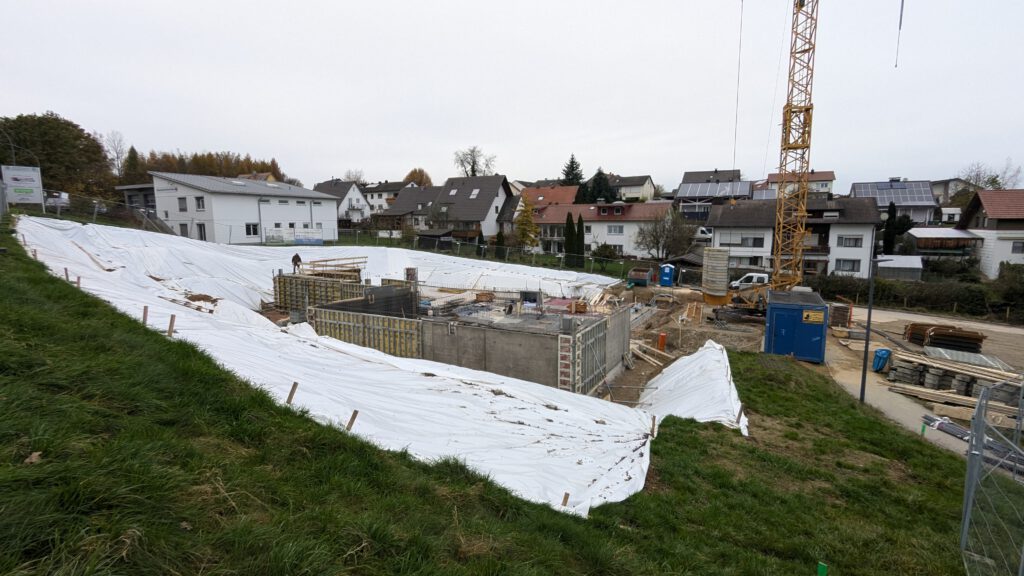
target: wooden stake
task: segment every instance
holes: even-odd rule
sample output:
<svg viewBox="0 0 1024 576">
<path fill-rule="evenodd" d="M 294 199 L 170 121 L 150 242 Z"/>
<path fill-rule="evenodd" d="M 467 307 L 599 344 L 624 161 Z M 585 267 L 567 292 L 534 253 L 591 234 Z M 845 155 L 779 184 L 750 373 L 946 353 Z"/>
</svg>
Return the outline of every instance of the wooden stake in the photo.
<svg viewBox="0 0 1024 576">
<path fill-rule="evenodd" d="M 144 326 L 148 324 L 148 305 L 145 305 L 143 311 L 142 318 L 142 322 Z"/>
<path fill-rule="evenodd" d="M 82 277 L 78 276 L 76 278 L 76 287 L 80 289 L 81 287 L 81 278 Z"/>
<path fill-rule="evenodd" d="M 68 269 L 66 266 L 64 269 L 65 277 L 66 281 L 70 281 Z"/>
<path fill-rule="evenodd" d="M 27 242 L 25 238 L 24 234 L 22 234 L 22 241 L 23 245 L 27 246 Z"/>
<path fill-rule="evenodd" d="M 167 333 L 168 338 L 173 336 L 174 326 L 176 317 L 173 313 L 170 317 Z"/>
<path fill-rule="evenodd" d="M 562 499 L 562 506 L 565 507 L 568 505 L 569 496 L 570 496 L 569 492 L 565 492 Z"/>
<path fill-rule="evenodd" d="M 652 437 L 656 436 L 656 428 L 657 424 L 656 415 L 652 415 L 651 422 L 651 430 L 650 434 Z"/>
<path fill-rule="evenodd" d="M 37 252 L 36 249 L 33 249 L 32 251 L 32 255 L 34 259 L 38 260 Z"/>
<path fill-rule="evenodd" d="M 354 410 L 346 426 L 346 431 L 351 431 L 352 428 L 357 417 L 359 413 L 359 411 L 358 410 Z"/>
<path fill-rule="evenodd" d="M 955 314 L 957 311 L 957 304 L 959 304 L 955 301 L 954 300 L 953 311 Z"/>
<path fill-rule="evenodd" d="M 289 405 L 291 405 L 298 386 L 298 382 L 293 382 L 293 383 L 286 402 Z"/>
</svg>

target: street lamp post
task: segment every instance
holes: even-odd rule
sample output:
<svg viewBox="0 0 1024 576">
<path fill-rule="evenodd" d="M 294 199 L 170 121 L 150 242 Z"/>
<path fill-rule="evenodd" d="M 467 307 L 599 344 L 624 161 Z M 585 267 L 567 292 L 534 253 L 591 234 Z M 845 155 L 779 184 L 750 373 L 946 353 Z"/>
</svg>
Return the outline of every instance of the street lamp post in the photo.
<svg viewBox="0 0 1024 576">
<path fill-rule="evenodd" d="M 875 258 L 875 231 L 873 227 L 871 238 L 871 242 L 870 257 L 868 261 L 869 269 L 869 289 L 865 340 L 861 378 L 859 399 L 862 404 L 865 402 L 866 380 L 869 357 L 869 352 L 871 333 L 871 325 L 873 306 L 874 284 L 874 272 L 875 268 L 878 263 L 891 261 L 891 259 L 879 259 Z M 880 216 L 884 225 L 888 218 L 888 213 L 884 212 Z"/>
</svg>

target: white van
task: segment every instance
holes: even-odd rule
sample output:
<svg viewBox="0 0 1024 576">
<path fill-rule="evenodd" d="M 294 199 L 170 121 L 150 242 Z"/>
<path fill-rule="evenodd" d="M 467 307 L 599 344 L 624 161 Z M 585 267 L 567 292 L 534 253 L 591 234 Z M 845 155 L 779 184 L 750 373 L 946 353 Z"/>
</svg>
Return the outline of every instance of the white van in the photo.
<svg viewBox="0 0 1024 576">
<path fill-rule="evenodd" d="M 767 285 L 769 280 L 767 273 L 748 273 L 739 279 L 734 281 L 729 284 L 730 289 L 739 290 L 760 286 Z"/>
</svg>

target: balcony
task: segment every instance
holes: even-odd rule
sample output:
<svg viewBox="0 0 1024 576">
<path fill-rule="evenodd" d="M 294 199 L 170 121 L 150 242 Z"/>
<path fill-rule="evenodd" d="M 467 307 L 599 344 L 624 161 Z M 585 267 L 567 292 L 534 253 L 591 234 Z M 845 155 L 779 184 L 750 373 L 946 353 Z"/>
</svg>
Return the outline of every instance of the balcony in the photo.
<svg viewBox="0 0 1024 576">
<path fill-rule="evenodd" d="M 803 250 L 804 254 L 813 255 L 828 255 L 830 252 L 830 247 L 827 245 L 823 245 L 818 244 L 814 245 L 804 245 Z"/>
</svg>

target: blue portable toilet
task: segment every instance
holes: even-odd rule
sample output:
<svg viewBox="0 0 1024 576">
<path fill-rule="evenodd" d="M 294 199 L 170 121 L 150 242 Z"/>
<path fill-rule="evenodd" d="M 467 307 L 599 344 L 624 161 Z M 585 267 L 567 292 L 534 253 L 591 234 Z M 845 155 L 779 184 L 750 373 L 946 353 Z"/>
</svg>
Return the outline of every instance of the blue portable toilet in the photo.
<svg viewBox="0 0 1024 576">
<path fill-rule="evenodd" d="M 674 285 L 675 275 L 675 266 L 671 264 L 662 264 L 660 267 L 659 285 L 665 287 L 670 287 Z"/>
<path fill-rule="evenodd" d="M 790 355 L 800 360 L 818 363 L 824 363 L 828 318 L 828 307 L 819 294 L 809 291 L 792 290 L 790 291 L 769 291 L 765 329 L 765 352 L 780 355 Z"/>
</svg>

